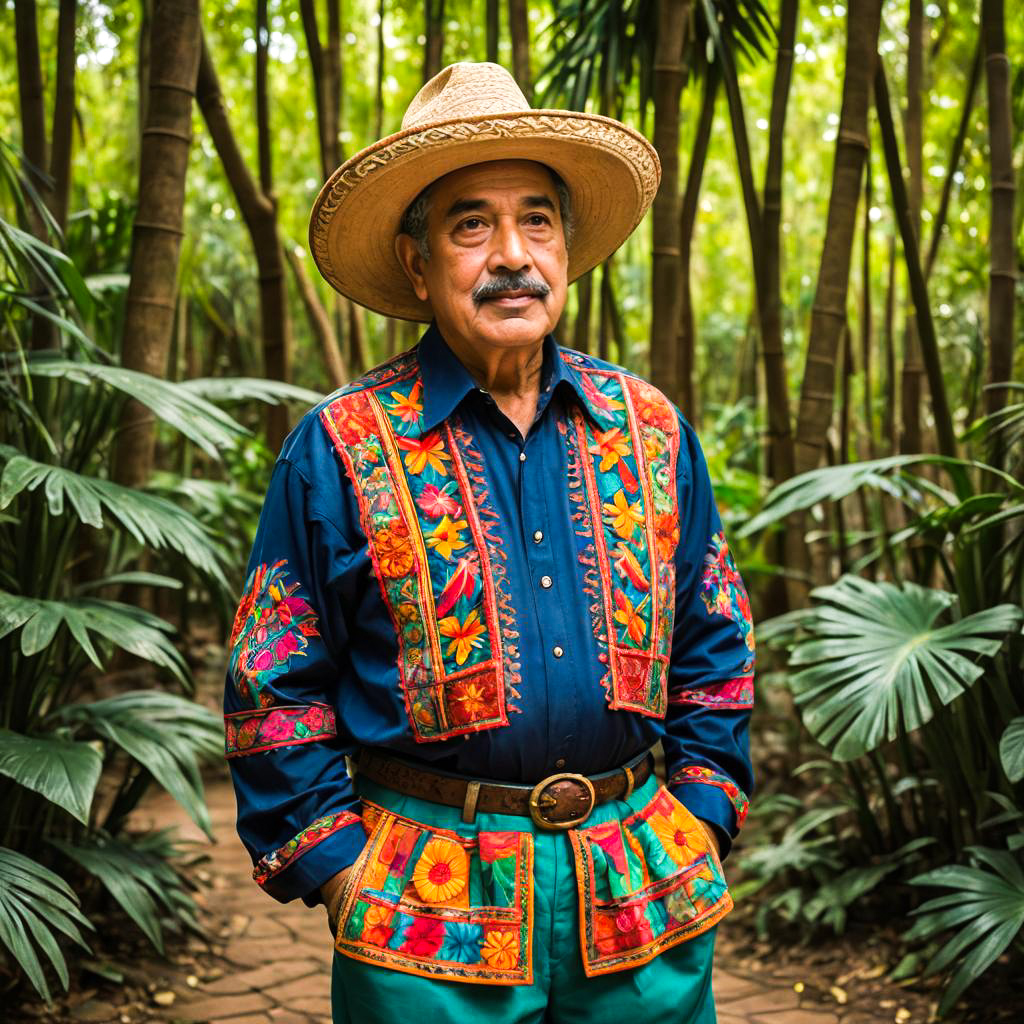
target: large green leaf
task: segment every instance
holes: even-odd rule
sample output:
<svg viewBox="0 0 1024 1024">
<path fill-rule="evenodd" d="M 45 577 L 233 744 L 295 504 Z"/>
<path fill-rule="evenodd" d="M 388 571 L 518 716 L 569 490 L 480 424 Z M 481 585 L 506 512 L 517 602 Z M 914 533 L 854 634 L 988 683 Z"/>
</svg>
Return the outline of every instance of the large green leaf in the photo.
<svg viewBox="0 0 1024 1024">
<path fill-rule="evenodd" d="M 57 378 L 86 386 L 105 385 L 139 401 L 165 422 L 182 433 L 213 458 L 218 458 L 220 450 L 234 447 L 241 438 L 252 434 L 226 413 L 179 383 L 165 381 L 150 375 L 116 366 L 54 358 L 42 355 L 30 355 L 26 370 L 30 375 Z M 9 367 L 12 372 L 20 372 L 18 365 L 12 362 Z"/>
<path fill-rule="evenodd" d="M 14 780 L 20 785 L 37 793 L 66 810 L 84 824 L 88 824 L 90 807 L 102 767 L 102 758 L 99 752 L 89 744 L 52 736 L 28 736 L 6 730 L 0 730 L 0 773 Z"/>
<path fill-rule="evenodd" d="M 123 910 L 139 927 L 162 954 L 164 947 L 158 904 L 162 904 L 170 909 L 171 903 L 167 893 L 179 887 L 179 882 L 173 870 L 158 858 L 144 855 L 127 844 L 108 839 L 100 839 L 88 847 L 51 839 L 52 844 L 100 881 Z"/>
<path fill-rule="evenodd" d="M 932 719 L 937 702 L 948 705 L 984 673 L 981 658 L 995 654 L 1007 634 L 1020 628 L 1022 609 L 1006 603 L 940 626 L 936 621 L 954 602 L 953 594 L 909 584 L 878 583 L 847 575 L 833 585 L 813 591 L 814 605 L 800 618 L 803 634 L 794 646 L 790 666 L 806 666 L 789 681 L 809 731 L 840 760 L 851 760 L 896 737 L 901 728 L 912 731 Z"/>
<path fill-rule="evenodd" d="M 211 827 L 197 761 L 219 759 L 223 756 L 223 724 L 221 718 L 199 704 L 178 696 L 157 691 L 133 691 L 115 697 L 87 704 L 74 705 L 62 710 L 58 717 L 71 724 L 84 725 L 97 735 L 121 748 L 152 774 L 155 780 L 177 799 L 193 819 L 212 839 Z"/>
<path fill-rule="evenodd" d="M 108 480 L 83 475 L 60 466 L 34 461 L 7 445 L 0 445 L 0 459 L 7 459 L 0 482 L 0 509 L 6 508 L 18 494 L 43 486 L 51 515 L 64 514 L 66 499 L 80 520 L 96 528 L 104 526 L 103 509 L 111 514 L 139 543 L 158 548 L 170 548 L 180 553 L 194 566 L 214 579 L 226 589 L 228 585 L 222 567 L 222 555 L 210 533 L 192 514 L 165 498 L 137 489 L 125 487 Z"/>
<path fill-rule="evenodd" d="M 1005 730 L 1000 742 L 1000 756 L 1003 767 L 1009 781 L 1015 783 L 1024 779 L 1024 716 L 1012 720 Z"/>
<path fill-rule="evenodd" d="M 97 634 L 116 646 L 173 673 L 185 685 L 189 684 L 190 674 L 185 660 L 166 635 L 174 630 L 170 624 L 144 610 L 124 603 L 88 598 L 79 598 L 66 601 L 43 600 L 16 595 L 0 590 L 0 638 L 22 627 L 21 649 L 24 656 L 31 656 L 45 649 L 61 625 L 66 626 L 78 644 L 93 663 L 102 670 L 104 664 L 92 642 L 90 634 Z"/>
<path fill-rule="evenodd" d="M 961 500 L 969 501 L 976 497 L 966 489 L 970 471 L 982 468 L 1006 482 L 1008 492 L 1021 493 L 1024 489 L 1011 476 L 977 462 L 936 455 L 898 455 L 875 460 L 820 468 L 792 478 L 777 486 L 766 498 L 762 511 L 739 530 L 738 537 L 747 537 L 785 518 L 793 512 L 801 511 L 823 502 L 835 502 L 867 486 L 902 499 L 920 499 L 922 491 L 927 491 L 944 504 L 953 507 Z M 919 465 L 936 466 L 946 471 L 952 478 L 957 494 L 941 490 L 926 478 L 904 473 L 907 468 Z M 985 508 L 972 506 L 968 509 L 974 514 L 980 514 Z"/>
<path fill-rule="evenodd" d="M 49 1001 L 50 993 L 39 958 L 30 936 L 51 962 L 64 989 L 68 984 L 68 973 L 65 960 L 52 932 L 58 931 L 88 950 L 78 926 L 92 929 L 92 925 L 80 912 L 76 895 L 62 878 L 18 852 L 0 846 L 0 941 L 7 948 L 41 997 Z"/>
<path fill-rule="evenodd" d="M 912 884 L 950 889 L 950 893 L 928 901 L 914 912 L 920 918 L 904 937 L 909 941 L 927 940 L 947 931 L 953 931 L 955 935 L 931 958 L 925 974 L 937 973 L 957 964 L 939 1007 L 939 1015 L 945 1015 L 968 986 L 981 976 L 1024 928 L 1024 870 L 1011 853 L 974 846 L 968 849 L 978 863 L 974 866 L 949 865 L 911 879 Z"/>
<path fill-rule="evenodd" d="M 274 405 L 286 401 L 296 401 L 311 406 L 317 405 L 325 397 L 320 393 L 285 382 L 261 378 L 195 378 L 181 382 L 181 386 L 211 402 L 259 401 Z"/>
</svg>

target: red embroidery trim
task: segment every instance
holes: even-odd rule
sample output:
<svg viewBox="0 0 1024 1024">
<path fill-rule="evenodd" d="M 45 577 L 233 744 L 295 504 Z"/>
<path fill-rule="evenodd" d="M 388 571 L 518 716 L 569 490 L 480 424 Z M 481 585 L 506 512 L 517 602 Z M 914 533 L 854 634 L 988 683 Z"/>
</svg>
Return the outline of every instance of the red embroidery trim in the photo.
<svg viewBox="0 0 1024 1024">
<path fill-rule="evenodd" d="M 256 865 L 253 872 L 253 878 L 260 886 L 265 888 L 268 882 L 305 853 L 337 832 L 353 825 L 362 823 L 359 815 L 347 811 L 318 818 L 287 843 L 261 859 Z"/>
<path fill-rule="evenodd" d="M 255 710 L 246 710 L 225 715 L 225 753 L 228 758 L 246 756 L 281 747 L 333 739 L 337 734 L 334 708 L 317 703 L 312 706 L 304 705 L 293 707 L 271 707 Z"/>
</svg>

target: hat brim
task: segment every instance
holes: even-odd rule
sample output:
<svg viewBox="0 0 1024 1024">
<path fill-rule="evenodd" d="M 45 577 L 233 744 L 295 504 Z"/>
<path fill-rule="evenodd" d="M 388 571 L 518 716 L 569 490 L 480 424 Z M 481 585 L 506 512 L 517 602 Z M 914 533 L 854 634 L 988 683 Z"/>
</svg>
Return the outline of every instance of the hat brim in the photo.
<svg viewBox="0 0 1024 1024">
<path fill-rule="evenodd" d="M 577 112 L 541 109 L 495 116 L 465 117 L 408 130 L 383 139 L 347 160 L 326 182 L 313 207 L 309 232 L 310 249 L 321 274 L 336 290 L 369 309 L 396 318 L 426 323 L 432 316 L 429 304 L 418 299 L 395 254 L 394 244 L 405 209 L 426 186 L 456 169 L 495 160 L 523 159 L 539 162 L 555 170 L 568 185 L 572 200 L 573 234 L 569 249 L 568 278 L 572 282 L 611 255 L 633 231 L 652 202 L 660 179 L 660 166 L 654 147 L 640 134 L 612 118 Z"/>
</svg>

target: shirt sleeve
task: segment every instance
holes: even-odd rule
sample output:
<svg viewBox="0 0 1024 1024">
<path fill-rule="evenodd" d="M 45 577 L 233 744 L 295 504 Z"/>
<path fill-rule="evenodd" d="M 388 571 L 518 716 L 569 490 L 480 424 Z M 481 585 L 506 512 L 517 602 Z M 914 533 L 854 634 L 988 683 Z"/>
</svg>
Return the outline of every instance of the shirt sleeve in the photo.
<svg viewBox="0 0 1024 1024">
<path fill-rule="evenodd" d="M 668 707 L 664 745 L 669 790 L 697 817 L 713 825 L 725 855 L 746 817 L 753 780 L 749 749 L 749 719 L 753 704 L 754 638 L 748 596 L 725 539 L 704 456 L 692 427 L 680 416 L 680 447 L 677 477 L 679 504 L 680 539 L 676 552 L 676 607 L 668 687 Z"/>
<path fill-rule="evenodd" d="M 311 905 L 319 902 L 318 886 L 355 861 L 366 841 L 345 758 L 356 750 L 336 713 L 338 693 L 348 679 L 347 632 L 342 607 L 344 578 L 357 560 L 358 543 L 334 521 L 313 508 L 311 474 L 289 456 L 317 437 L 315 420 L 308 416 L 290 437 L 272 475 L 249 562 L 245 587 L 231 630 L 225 696 L 225 748 L 237 798 L 237 831 L 255 863 L 254 880 L 282 903 L 301 896 Z"/>
</svg>

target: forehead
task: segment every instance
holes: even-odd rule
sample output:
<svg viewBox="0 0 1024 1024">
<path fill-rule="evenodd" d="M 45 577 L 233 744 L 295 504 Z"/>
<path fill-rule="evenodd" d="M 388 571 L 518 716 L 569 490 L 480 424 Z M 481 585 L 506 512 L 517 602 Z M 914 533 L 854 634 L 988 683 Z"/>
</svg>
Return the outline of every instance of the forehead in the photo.
<svg viewBox="0 0 1024 1024">
<path fill-rule="evenodd" d="M 488 201 L 515 200 L 528 196 L 543 195 L 555 201 L 556 191 L 552 175 L 546 166 L 532 161 L 520 160 L 481 163 L 458 169 L 439 179 L 431 188 L 432 206 L 443 215 L 451 204 L 460 200 L 473 199 Z"/>
</svg>

